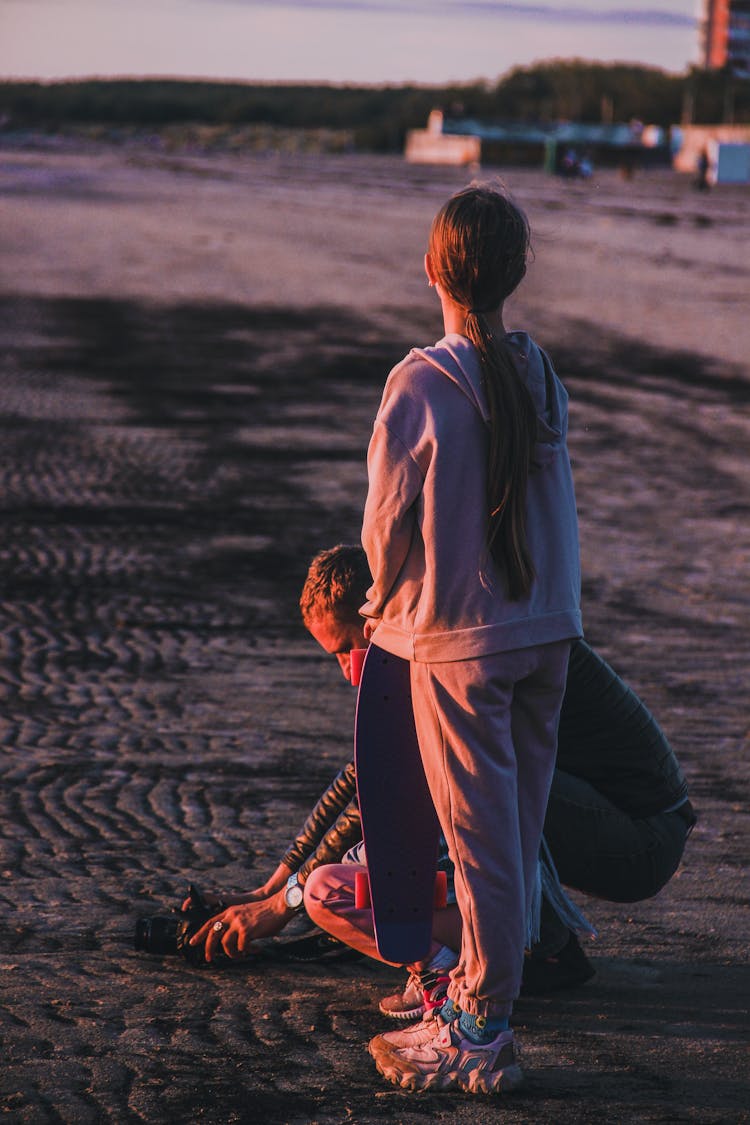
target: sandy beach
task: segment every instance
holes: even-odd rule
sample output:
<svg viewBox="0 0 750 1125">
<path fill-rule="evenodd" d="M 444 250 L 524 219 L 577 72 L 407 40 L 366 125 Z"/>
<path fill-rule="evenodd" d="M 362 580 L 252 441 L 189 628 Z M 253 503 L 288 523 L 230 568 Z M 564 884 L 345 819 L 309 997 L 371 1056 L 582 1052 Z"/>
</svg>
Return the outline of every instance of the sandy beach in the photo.
<svg viewBox="0 0 750 1125">
<path fill-rule="evenodd" d="M 402 979 L 396 971 L 358 960 L 300 965 L 262 960 L 211 970 L 133 950 L 135 917 L 166 913 L 188 887 L 250 889 L 266 879 L 316 797 L 350 755 L 354 694 L 298 621 L 297 600 L 308 562 L 317 549 L 358 537 L 369 432 L 387 371 L 410 346 L 440 337 L 438 310 L 421 269 L 428 224 L 441 200 L 471 177 L 463 170 L 409 167 L 396 157 L 165 154 L 154 147 L 47 144 L 0 149 L 1 574 L 0 970 L 2 975 L 0 1107 L 7 1122 L 246 1122 L 264 1125 L 466 1122 L 750 1122 L 750 882 L 748 875 L 750 767 L 747 689 L 750 648 L 750 262 L 750 193 L 739 187 L 698 194 L 687 181 L 662 170 L 571 185 L 528 170 L 501 173 L 532 219 L 536 260 L 507 318 L 546 346 L 571 394 L 571 446 L 580 512 L 586 636 L 634 687 L 658 718 L 683 764 L 700 818 L 675 878 L 654 900 L 626 906 L 578 899 L 601 933 L 587 948 L 598 975 L 581 990 L 519 1001 L 514 1019 L 528 1081 L 507 1101 L 399 1092 L 378 1076 L 364 1046 L 384 1026 L 376 1002 Z"/>
</svg>

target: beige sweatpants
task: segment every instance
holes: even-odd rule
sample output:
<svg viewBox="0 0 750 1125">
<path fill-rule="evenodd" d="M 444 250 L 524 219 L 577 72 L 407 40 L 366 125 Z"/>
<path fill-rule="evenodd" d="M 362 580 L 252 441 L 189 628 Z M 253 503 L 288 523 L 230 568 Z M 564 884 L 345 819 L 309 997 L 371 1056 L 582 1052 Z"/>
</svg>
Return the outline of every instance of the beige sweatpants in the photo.
<svg viewBox="0 0 750 1125">
<path fill-rule="evenodd" d="M 462 919 L 462 949 L 447 992 L 457 1005 L 473 1015 L 507 1017 L 519 992 L 539 848 L 556 751 L 558 721 L 565 688 L 570 642 L 565 641 L 463 661 L 411 665 L 411 681 L 416 727 L 427 780 L 454 866 L 456 896 Z"/>
</svg>

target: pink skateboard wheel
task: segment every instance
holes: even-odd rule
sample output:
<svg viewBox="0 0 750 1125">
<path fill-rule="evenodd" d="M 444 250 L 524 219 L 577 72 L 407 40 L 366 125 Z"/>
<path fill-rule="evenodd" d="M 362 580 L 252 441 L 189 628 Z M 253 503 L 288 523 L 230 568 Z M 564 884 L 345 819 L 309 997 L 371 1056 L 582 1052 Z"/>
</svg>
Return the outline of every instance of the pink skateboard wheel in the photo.
<svg viewBox="0 0 750 1125">
<path fill-rule="evenodd" d="M 369 877 L 368 872 L 358 870 L 355 874 L 355 908 L 359 910 L 369 908 L 371 904 Z M 446 909 L 447 903 L 447 877 L 445 871 L 438 871 L 435 878 L 434 895 L 434 906 L 436 910 Z"/>
<path fill-rule="evenodd" d="M 355 873 L 355 909 L 360 910 L 370 907 L 371 903 L 368 872 L 359 871 Z"/>
<path fill-rule="evenodd" d="M 359 686 L 361 679 L 362 671 L 364 660 L 367 650 L 366 648 L 358 648 L 350 650 L 350 678 L 353 686 Z"/>
</svg>

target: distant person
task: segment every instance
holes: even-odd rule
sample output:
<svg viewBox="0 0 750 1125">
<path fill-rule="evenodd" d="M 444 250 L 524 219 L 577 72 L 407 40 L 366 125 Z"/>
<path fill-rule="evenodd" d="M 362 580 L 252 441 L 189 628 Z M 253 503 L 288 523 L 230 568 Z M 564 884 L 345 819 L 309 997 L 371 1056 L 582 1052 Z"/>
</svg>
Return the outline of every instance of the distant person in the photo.
<svg viewBox="0 0 750 1125">
<path fill-rule="evenodd" d="M 697 164 L 697 177 L 695 183 L 696 189 L 700 191 L 708 191 L 710 187 L 709 179 L 710 161 L 707 149 L 705 147 L 700 153 Z"/>
<path fill-rule="evenodd" d="M 575 149 L 571 148 L 564 153 L 561 163 L 560 170 L 561 174 L 564 178 L 571 179 L 577 178 L 580 174 L 580 166 L 578 156 Z"/>
</svg>

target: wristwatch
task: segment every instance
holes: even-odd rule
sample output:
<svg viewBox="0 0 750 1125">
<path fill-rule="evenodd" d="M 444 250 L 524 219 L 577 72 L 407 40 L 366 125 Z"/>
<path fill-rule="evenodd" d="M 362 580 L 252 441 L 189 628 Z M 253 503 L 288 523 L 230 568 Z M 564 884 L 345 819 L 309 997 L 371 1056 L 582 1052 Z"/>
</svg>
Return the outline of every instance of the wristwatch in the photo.
<svg viewBox="0 0 750 1125">
<path fill-rule="evenodd" d="M 299 885 L 298 878 L 298 874 L 295 872 L 288 878 L 284 895 L 286 905 L 291 909 L 298 911 L 302 908 L 304 897 L 303 887 Z"/>
</svg>

